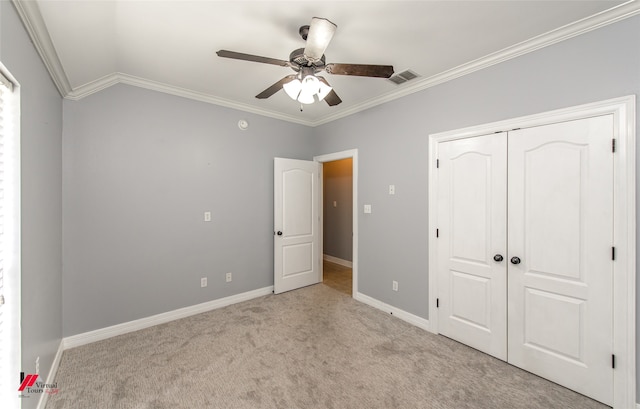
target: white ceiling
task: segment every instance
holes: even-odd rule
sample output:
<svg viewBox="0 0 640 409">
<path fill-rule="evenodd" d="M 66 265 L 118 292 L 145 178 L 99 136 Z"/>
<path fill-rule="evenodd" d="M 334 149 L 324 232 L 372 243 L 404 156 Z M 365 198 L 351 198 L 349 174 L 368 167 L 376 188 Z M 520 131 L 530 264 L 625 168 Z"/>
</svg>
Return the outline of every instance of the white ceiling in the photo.
<svg viewBox="0 0 640 409">
<path fill-rule="evenodd" d="M 638 3 L 608 0 L 530 1 L 249 1 L 70 0 L 40 0 L 36 2 L 14 0 L 20 13 L 46 62 L 64 96 L 77 100 L 119 81 L 313 126 L 338 118 L 460 75 L 575 35 L 599 25 L 638 13 Z M 344 102 L 331 108 L 323 102 L 305 106 L 304 111 L 282 91 L 265 100 L 256 100 L 255 95 L 293 71 L 289 68 L 217 57 L 215 51 L 224 49 L 286 60 L 292 50 L 305 46 L 297 30 L 315 16 L 327 18 L 339 26 L 325 54 L 328 63 L 392 64 L 397 73 L 409 68 L 422 76 L 417 80 L 398 86 L 385 79 L 323 74 Z"/>
</svg>

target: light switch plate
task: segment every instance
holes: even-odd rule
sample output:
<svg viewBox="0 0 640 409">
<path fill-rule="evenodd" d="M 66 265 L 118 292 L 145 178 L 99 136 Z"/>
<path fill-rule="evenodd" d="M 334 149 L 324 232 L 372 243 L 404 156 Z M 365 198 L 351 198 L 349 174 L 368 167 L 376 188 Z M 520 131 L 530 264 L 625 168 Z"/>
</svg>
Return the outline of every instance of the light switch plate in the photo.
<svg viewBox="0 0 640 409">
<path fill-rule="evenodd" d="M 372 213 L 372 208 L 370 204 L 365 204 L 364 207 L 364 212 L 365 214 L 369 214 Z"/>
</svg>

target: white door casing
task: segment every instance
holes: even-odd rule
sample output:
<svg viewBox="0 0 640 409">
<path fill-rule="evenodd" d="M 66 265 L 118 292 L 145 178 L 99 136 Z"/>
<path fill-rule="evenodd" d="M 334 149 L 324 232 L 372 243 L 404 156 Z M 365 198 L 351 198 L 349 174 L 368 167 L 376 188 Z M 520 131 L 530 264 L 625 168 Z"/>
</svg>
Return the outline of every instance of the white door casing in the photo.
<svg viewBox="0 0 640 409">
<path fill-rule="evenodd" d="M 508 132 L 508 239 L 509 253 L 508 280 L 508 362 L 609 405 L 613 404 L 612 331 L 613 262 L 611 252 L 613 241 L 613 115 L 595 117 L 517 130 Z"/>
<path fill-rule="evenodd" d="M 359 299 L 360 295 L 358 291 L 358 149 L 348 150 L 315 156 L 314 161 L 318 162 L 320 166 L 319 171 L 322 175 L 322 167 L 325 162 L 330 162 L 350 158 L 352 159 L 352 252 L 352 298 Z M 319 198 L 320 220 L 319 225 L 320 229 L 319 246 L 319 254 L 323 256 L 323 233 L 322 229 L 323 225 L 323 198 L 321 197 L 323 190 L 322 185 L 319 188 Z"/>
<path fill-rule="evenodd" d="M 507 360 L 506 271 L 506 173 L 507 168 L 506 151 L 506 134 L 491 134 L 472 138 L 460 139 L 441 143 L 439 147 L 438 194 L 437 216 L 439 221 L 437 247 L 438 260 L 439 316 L 439 332 L 503 360 Z"/>
<path fill-rule="evenodd" d="M 274 293 L 280 293 L 321 282 L 321 276 L 319 246 L 319 227 L 318 206 L 319 166 L 317 162 L 292 159 L 274 158 Z"/>
<path fill-rule="evenodd" d="M 612 311 L 609 315 L 610 329 L 602 328 L 603 332 L 613 333 L 611 351 L 600 358 L 611 365 L 612 353 L 615 357 L 615 367 L 613 371 L 613 408 L 635 407 L 636 393 L 636 364 L 635 337 L 636 321 L 635 314 L 636 288 L 635 267 L 636 263 L 635 166 L 635 96 L 628 96 L 559 110 L 436 134 L 430 136 L 429 183 L 429 272 L 437 271 L 439 262 L 436 232 L 439 226 L 436 197 L 439 189 L 436 164 L 440 154 L 440 146 L 443 142 L 495 133 L 514 131 L 521 128 L 529 128 L 599 116 L 609 115 L 612 120 L 611 126 L 615 142 L 611 140 L 606 141 L 611 153 L 611 144 L 615 143 L 615 152 L 613 156 L 613 174 L 609 179 L 613 184 L 613 207 L 612 243 L 606 250 L 611 255 L 611 246 L 615 246 L 615 260 L 612 267 L 612 290 L 613 294 Z M 441 327 L 436 301 L 441 292 L 438 274 L 429 273 L 430 330 L 438 334 Z"/>
</svg>

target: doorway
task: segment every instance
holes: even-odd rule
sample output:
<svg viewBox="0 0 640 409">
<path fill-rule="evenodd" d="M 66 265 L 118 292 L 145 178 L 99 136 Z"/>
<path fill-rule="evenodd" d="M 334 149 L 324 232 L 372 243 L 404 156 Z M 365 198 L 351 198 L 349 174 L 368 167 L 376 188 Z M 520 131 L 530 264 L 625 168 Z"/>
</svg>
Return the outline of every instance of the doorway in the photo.
<svg viewBox="0 0 640 409">
<path fill-rule="evenodd" d="M 353 217 L 352 157 L 324 163 L 322 171 L 323 221 L 323 283 L 336 290 L 352 296 L 352 221 Z"/>
<path fill-rule="evenodd" d="M 357 292 L 357 150 L 349 150 L 330 154 L 318 156 L 313 159 L 321 163 L 322 169 L 320 173 L 322 176 L 320 200 L 321 218 L 320 225 L 321 231 L 320 238 L 323 270 L 323 283 L 354 298 Z"/>
</svg>

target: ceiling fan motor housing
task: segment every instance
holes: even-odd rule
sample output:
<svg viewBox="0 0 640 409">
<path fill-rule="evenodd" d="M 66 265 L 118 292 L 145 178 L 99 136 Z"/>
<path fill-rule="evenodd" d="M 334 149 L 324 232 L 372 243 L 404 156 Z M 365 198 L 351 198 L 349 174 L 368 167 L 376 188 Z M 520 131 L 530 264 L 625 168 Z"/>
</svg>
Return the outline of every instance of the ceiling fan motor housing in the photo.
<svg viewBox="0 0 640 409">
<path fill-rule="evenodd" d="M 325 66 L 325 55 L 322 55 L 321 59 L 317 61 L 310 61 L 304 54 L 304 48 L 300 48 L 295 50 L 290 54 L 289 59 L 293 66 L 292 68 L 296 71 L 298 71 L 304 67 L 315 67 L 316 71 L 322 70 Z"/>
</svg>

